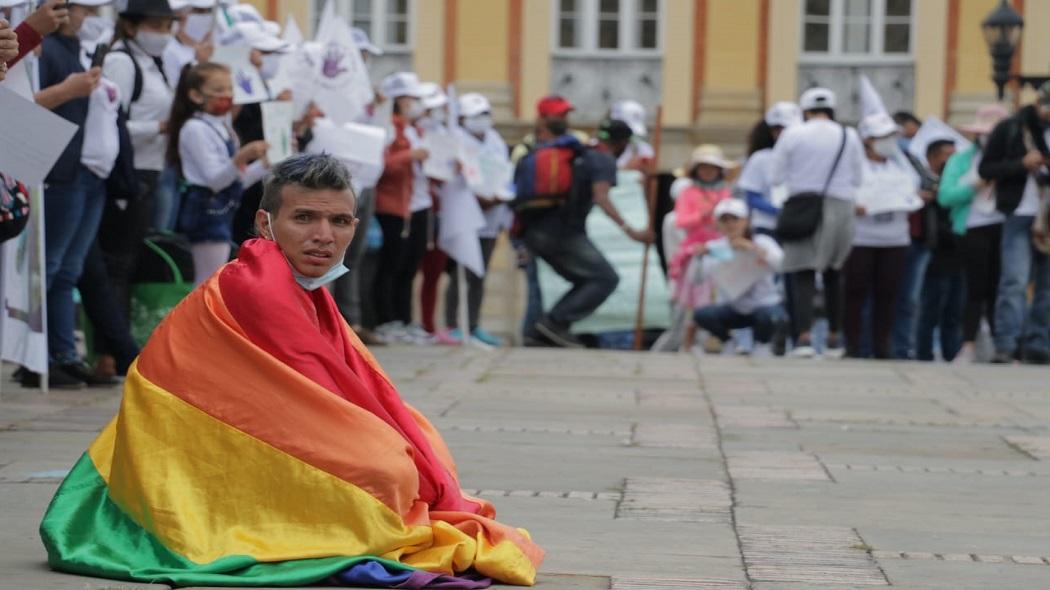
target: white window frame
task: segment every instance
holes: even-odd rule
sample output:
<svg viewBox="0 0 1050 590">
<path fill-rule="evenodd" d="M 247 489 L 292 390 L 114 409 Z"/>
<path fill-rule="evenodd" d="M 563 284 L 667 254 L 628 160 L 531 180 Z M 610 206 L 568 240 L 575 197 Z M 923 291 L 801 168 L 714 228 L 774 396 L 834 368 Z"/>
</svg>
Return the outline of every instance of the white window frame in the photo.
<svg viewBox="0 0 1050 590">
<path fill-rule="evenodd" d="M 577 0 L 578 27 L 577 38 L 581 44 L 575 48 L 564 48 L 560 46 L 560 0 L 551 0 L 551 29 L 552 33 L 551 50 L 553 55 L 564 57 L 589 57 L 618 58 L 655 57 L 661 55 L 663 51 L 665 35 L 665 0 L 657 0 L 657 46 L 653 48 L 637 48 L 639 28 L 638 24 L 639 4 L 640 0 L 620 0 L 620 10 L 618 36 L 621 47 L 614 49 L 598 48 L 598 34 L 599 0 Z"/>
<path fill-rule="evenodd" d="M 403 44 L 388 43 L 386 39 L 387 25 L 387 4 L 389 0 L 371 0 L 371 30 L 367 31 L 371 42 L 386 52 L 395 54 L 410 53 L 413 48 L 413 41 L 415 34 L 415 16 L 417 12 L 416 0 L 408 0 L 407 29 L 407 42 Z M 360 0 L 334 0 L 337 14 L 345 18 L 349 26 L 353 26 L 354 3 Z M 315 23 L 327 0 L 310 0 L 310 22 Z"/>
<path fill-rule="evenodd" d="M 845 0 L 830 0 L 829 29 L 829 48 L 827 52 L 805 52 L 805 35 L 806 13 L 805 0 L 802 0 L 799 18 L 800 27 L 799 62 L 805 64 L 822 64 L 897 65 L 914 63 L 916 39 L 916 10 L 919 0 L 911 0 L 911 14 L 909 18 L 909 51 L 905 53 L 884 53 L 884 36 L 886 0 L 872 0 L 872 12 L 869 31 L 870 37 L 870 50 L 865 53 L 848 53 L 843 51 L 843 37 L 845 26 Z"/>
</svg>

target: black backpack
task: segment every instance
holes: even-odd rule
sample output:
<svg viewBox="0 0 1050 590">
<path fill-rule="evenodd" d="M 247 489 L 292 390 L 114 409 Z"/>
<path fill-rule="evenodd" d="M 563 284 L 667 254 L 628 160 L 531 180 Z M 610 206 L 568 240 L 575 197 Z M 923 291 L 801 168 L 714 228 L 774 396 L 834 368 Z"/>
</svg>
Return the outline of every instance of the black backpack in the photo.
<svg viewBox="0 0 1050 590">
<path fill-rule="evenodd" d="M 113 168 L 106 182 L 108 197 L 112 199 L 132 200 L 141 196 L 144 191 L 144 186 L 140 181 L 134 167 L 134 149 L 127 126 L 131 106 L 141 98 L 144 83 L 142 70 L 125 45 L 109 51 L 128 55 L 134 69 L 134 79 L 132 96 L 127 109 L 119 108 L 117 121 L 119 142 L 119 152 Z M 160 69 L 162 76 L 164 75 L 162 67 Z"/>
</svg>

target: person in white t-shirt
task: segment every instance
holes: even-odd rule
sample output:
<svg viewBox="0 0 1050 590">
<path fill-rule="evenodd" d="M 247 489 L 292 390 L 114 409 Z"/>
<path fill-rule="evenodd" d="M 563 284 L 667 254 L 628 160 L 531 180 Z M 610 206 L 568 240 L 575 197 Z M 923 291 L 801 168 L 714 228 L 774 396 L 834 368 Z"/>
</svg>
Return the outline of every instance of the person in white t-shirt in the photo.
<svg viewBox="0 0 1050 590">
<path fill-rule="evenodd" d="M 869 300 L 872 312 L 871 349 L 876 359 L 891 359 L 891 332 L 894 319 L 896 296 L 904 271 L 910 236 L 907 209 L 867 211 L 872 202 L 858 202 L 855 207 L 856 215 L 854 229 L 853 247 L 845 266 L 845 310 L 844 327 L 848 357 L 861 358 L 864 308 Z M 866 116 L 859 125 L 859 132 L 864 144 L 866 157 L 863 164 L 862 186 L 906 186 L 917 194 L 918 186 L 909 166 L 898 146 L 899 127 L 887 113 Z"/>
<path fill-rule="evenodd" d="M 510 229 L 513 222 L 513 214 L 507 204 L 507 198 L 511 194 L 508 186 L 495 194 L 478 194 L 465 185 L 465 180 L 461 174 L 449 184 L 460 183 L 459 188 L 469 190 L 481 208 L 485 224 L 478 233 L 483 263 L 487 274 L 478 276 L 468 270 L 466 274 L 469 333 L 471 337 L 487 345 L 495 347 L 501 346 L 502 342 L 481 326 L 481 311 L 489 262 L 500 234 Z M 477 93 L 468 93 L 459 98 L 460 124 L 454 132 L 459 142 L 474 148 L 484 157 L 503 162 L 507 169 L 511 169 L 507 145 L 493 126 L 491 104 L 485 96 Z M 460 298 L 455 261 L 449 260 L 450 279 L 446 293 L 445 308 L 446 325 L 454 329 L 450 336 L 457 340 L 463 337 L 458 319 Z"/>
<path fill-rule="evenodd" d="M 648 128 L 646 124 L 647 114 L 643 105 L 633 100 L 624 100 L 613 104 L 607 119 L 624 121 L 631 129 L 632 133 L 631 141 L 621 155 L 617 157 L 617 169 L 631 169 L 651 173 L 651 169 L 654 164 L 655 152 L 651 144 L 646 141 L 648 137 Z"/>
<path fill-rule="evenodd" d="M 211 39 L 211 25 L 214 21 L 213 11 L 216 5 L 216 0 L 168 0 L 178 18 L 173 28 L 173 35 L 162 55 L 163 70 L 171 87 L 176 88 L 181 73 L 185 65 L 210 60 L 213 50 Z"/>
<path fill-rule="evenodd" d="M 816 229 L 807 223 L 795 223 L 809 230 L 806 236 L 782 241 L 785 254 L 783 272 L 789 276 L 791 297 L 791 314 L 794 345 L 791 356 L 810 359 L 816 354 L 811 338 L 817 273 L 822 273 L 825 305 L 829 329 L 824 356 L 839 357 L 844 353 L 840 341 L 841 303 L 840 271 L 846 261 L 852 245 L 854 212 L 853 203 L 855 193 L 860 184 L 864 159 L 864 149 L 855 131 L 844 127 L 834 120 L 836 101 L 834 93 L 824 88 L 813 88 L 804 92 L 799 101 L 806 122 L 784 130 L 774 147 L 770 181 L 772 185 L 786 184 L 788 200 L 781 212 L 779 223 L 811 219 L 794 205 L 819 202 Z"/>
<path fill-rule="evenodd" d="M 982 178 L 995 182 L 997 209 L 1006 216 L 1003 227 L 1001 272 L 995 314 L 995 355 L 993 363 L 1010 363 L 1020 355 L 1026 362 L 1034 364 L 1050 364 L 1050 259 L 1044 251 L 1033 248 L 1033 238 L 1044 238 L 1047 232 L 1046 207 L 1050 177 L 1050 83 L 1044 83 L 1039 90 L 1036 103 L 1023 108 L 1014 116 L 1006 119 L 997 125 L 989 137 L 978 172 Z M 1026 314 L 1026 292 L 1030 278 L 1035 280 L 1034 297 Z"/>
<path fill-rule="evenodd" d="M 774 189 L 771 179 L 773 148 L 777 140 L 786 128 L 802 123 L 802 114 L 797 104 L 790 102 L 778 102 L 769 109 L 763 118 L 753 128 L 749 136 L 748 157 L 737 181 L 736 186 L 748 205 L 751 212 L 751 227 L 757 233 L 774 236 L 779 207 L 774 201 L 772 193 Z"/>
<path fill-rule="evenodd" d="M 694 323 L 723 342 L 729 340 L 731 330 L 753 328 L 755 341 L 767 343 L 777 339 L 787 327 L 787 315 L 783 307 L 781 293 L 774 281 L 783 259 L 783 251 L 773 238 L 767 235 L 753 233 L 749 226 L 747 205 L 741 200 L 733 198 L 720 201 L 713 211 L 722 237 L 694 246 L 695 255 L 701 257 L 700 274 L 704 280 L 711 280 L 719 290 L 718 303 L 700 307 L 694 313 Z M 729 265 L 735 265 L 728 274 Z"/>
</svg>

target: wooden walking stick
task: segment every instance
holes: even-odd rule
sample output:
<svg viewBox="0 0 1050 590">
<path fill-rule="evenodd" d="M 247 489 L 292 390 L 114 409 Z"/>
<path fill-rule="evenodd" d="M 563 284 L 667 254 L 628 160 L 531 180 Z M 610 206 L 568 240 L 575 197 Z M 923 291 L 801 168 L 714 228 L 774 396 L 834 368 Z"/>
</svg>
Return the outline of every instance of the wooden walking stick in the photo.
<svg viewBox="0 0 1050 590">
<path fill-rule="evenodd" d="M 646 173 L 645 182 L 649 233 L 655 237 L 655 221 L 658 183 L 656 174 L 661 146 L 662 132 L 662 105 L 658 105 L 656 109 L 655 126 L 651 137 L 654 153 L 652 166 Z M 644 324 L 646 288 L 651 243 L 646 243 L 644 247 L 638 305 L 636 313 L 634 337 L 634 350 L 638 351 L 642 350 Z"/>
</svg>

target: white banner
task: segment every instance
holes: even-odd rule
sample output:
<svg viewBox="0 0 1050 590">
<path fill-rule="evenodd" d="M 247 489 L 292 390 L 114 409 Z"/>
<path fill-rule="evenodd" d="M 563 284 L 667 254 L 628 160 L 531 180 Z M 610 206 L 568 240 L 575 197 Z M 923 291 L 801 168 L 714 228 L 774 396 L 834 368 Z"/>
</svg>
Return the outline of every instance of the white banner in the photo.
<svg viewBox="0 0 1050 590">
<path fill-rule="evenodd" d="M 32 371 L 46 375 L 48 366 L 45 258 L 44 253 L 44 234 L 43 197 L 42 187 L 31 189 L 31 212 L 28 226 L 20 235 L 0 245 L 0 336 L 2 343 L 0 358 L 16 363 Z M 46 377 L 40 381 L 46 383 Z"/>
</svg>

